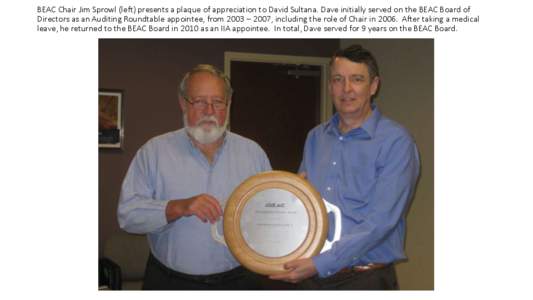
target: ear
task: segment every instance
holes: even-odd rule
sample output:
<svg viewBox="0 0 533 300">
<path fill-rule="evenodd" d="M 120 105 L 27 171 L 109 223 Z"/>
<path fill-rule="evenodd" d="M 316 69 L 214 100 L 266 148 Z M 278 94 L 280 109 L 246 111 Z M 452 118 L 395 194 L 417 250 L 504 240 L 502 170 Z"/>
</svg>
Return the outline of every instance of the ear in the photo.
<svg viewBox="0 0 533 300">
<path fill-rule="evenodd" d="M 231 96 L 228 101 L 227 111 L 229 112 L 231 109 Z"/>
<path fill-rule="evenodd" d="M 186 102 L 182 96 L 179 96 L 179 100 L 178 100 L 180 107 L 182 111 L 183 112 L 185 113 L 187 111 Z"/>
<path fill-rule="evenodd" d="M 380 80 L 378 76 L 375 76 L 372 80 L 370 88 L 371 88 L 371 94 L 373 97 L 376 93 L 378 89 L 380 82 Z"/>
</svg>

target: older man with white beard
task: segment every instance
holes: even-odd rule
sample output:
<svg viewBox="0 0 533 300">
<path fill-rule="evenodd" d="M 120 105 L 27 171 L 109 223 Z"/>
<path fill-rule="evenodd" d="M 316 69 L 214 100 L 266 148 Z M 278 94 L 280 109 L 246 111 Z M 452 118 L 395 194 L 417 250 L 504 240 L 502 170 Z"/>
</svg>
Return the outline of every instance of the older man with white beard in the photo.
<svg viewBox="0 0 533 300">
<path fill-rule="evenodd" d="M 255 282 L 234 258 L 227 248 L 211 239 L 210 224 L 215 222 L 222 216 L 222 208 L 233 190 L 246 178 L 260 172 L 270 170 L 271 166 L 265 152 L 255 142 L 226 130 L 228 122 L 232 91 L 228 77 L 211 65 L 198 65 L 184 76 L 179 86 L 179 104 L 183 112 L 184 128 L 155 137 L 140 148 L 133 160 L 123 182 L 118 209 L 118 219 L 121 228 L 131 233 L 147 234 L 151 252 L 147 264 L 143 288 L 163 290 L 174 289 L 216 289 L 256 289 Z"/>
</svg>

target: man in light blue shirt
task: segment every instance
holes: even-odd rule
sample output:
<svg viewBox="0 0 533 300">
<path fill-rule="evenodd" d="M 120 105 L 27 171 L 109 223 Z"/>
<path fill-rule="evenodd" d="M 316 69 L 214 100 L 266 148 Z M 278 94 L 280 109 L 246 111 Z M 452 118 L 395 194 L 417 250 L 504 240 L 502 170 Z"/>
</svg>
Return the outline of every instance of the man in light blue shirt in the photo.
<svg viewBox="0 0 533 300">
<path fill-rule="evenodd" d="M 370 52 L 358 45 L 354 45 L 336 52 L 330 64 L 331 75 L 329 87 L 337 113 L 327 122 L 316 127 L 309 132 L 306 142 L 300 170 L 317 189 L 326 200 L 340 208 L 342 212 L 342 232 L 340 240 L 333 244 L 332 248 L 312 258 L 293 261 L 286 264 L 287 273 L 270 277 L 273 279 L 296 283 L 301 282 L 300 287 L 307 289 L 398 289 L 394 263 L 406 259 L 404 248 L 406 214 L 409 203 L 414 191 L 419 173 L 419 162 L 418 151 L 413 139 L 402 126 L 382 115 L 372 100 L 379 88 L 379 73 L 376 60 Z M 330 221 L 330 228 L 335 225 Z"/>
<path fill-rule="evenodd" d="M 144 289 L 246 289 L 255 288 L 252 282 L 226 247 L 213 240 L 210 233 L 210 223 L 216 222 L 222 215 L 222 209 L 231 193 L 243 180 L 257 173 L 271 169 L 268 158 L 259 145 L 250 140 L 226 130 L 228 122 L 232 91 L 228 78 L 211 65 L 198 65 L 184 76 L 179 89 L 179 103 L 184 115 L 185 128 L 154 137 L 139 149 L 130 166 L 123 183 L 118 210 L 118 219 L 121 228 L 131 233 L 147 234 L 151 252 L 145 275 Z"/>
</svg>

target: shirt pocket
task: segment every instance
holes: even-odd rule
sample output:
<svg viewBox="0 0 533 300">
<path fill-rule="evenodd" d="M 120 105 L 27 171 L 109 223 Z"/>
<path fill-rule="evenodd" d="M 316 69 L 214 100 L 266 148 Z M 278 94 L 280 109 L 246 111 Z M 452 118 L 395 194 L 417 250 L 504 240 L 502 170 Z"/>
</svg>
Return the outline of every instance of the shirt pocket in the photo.
<svg viewBox="0 0 533 300">
<path fill-rule="evenodd" d="M 376 169 L 373 164 L 360 162 L 358 163 L 352 162 L 344 167 L 340 173 L 341 191 L 344 199 L 357 202 L 361 206 L 366 205 L 368 197 L 375 184 L 376 178 Z"/>
</svg>

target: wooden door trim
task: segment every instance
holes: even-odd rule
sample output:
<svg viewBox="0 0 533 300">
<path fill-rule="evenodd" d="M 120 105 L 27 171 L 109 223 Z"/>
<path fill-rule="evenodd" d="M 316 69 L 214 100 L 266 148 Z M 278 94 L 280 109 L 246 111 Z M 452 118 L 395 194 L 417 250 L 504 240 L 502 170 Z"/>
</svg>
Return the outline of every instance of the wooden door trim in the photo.
<svg viewBox="0 0 533 300">
<path fill-rule="evenodd" d="M 330 59 L 325 57 L 298 56 L 286 55 L 263 54 L 242 52 L 234 52 L 228 51 L 224 53 L 224 72 L 231 78 L 231 61 L 257 62 L 264 63 L 298 64 L 302 64 L 315 66 L 319 66 L 321 71 L 321 76 L 320 80 L 321 84 L 320 89 L 320 121 L 321 123 L 325 122 L 331 118 L 333 110 L 332 102 L 327 87 L 329 75 L 329 63 Z"/>
</svg>

